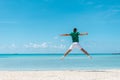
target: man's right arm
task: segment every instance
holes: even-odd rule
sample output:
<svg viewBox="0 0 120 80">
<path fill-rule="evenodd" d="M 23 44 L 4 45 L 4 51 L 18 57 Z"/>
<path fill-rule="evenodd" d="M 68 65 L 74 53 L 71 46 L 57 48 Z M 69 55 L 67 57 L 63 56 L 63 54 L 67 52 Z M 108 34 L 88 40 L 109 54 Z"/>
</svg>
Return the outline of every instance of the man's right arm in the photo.
<svg viewBox="0 0 120 80">
<path fill-rule="evenodd" d="M 59 36 L 70 36 L 70 34 L 62 34 Z"/>
</svg>

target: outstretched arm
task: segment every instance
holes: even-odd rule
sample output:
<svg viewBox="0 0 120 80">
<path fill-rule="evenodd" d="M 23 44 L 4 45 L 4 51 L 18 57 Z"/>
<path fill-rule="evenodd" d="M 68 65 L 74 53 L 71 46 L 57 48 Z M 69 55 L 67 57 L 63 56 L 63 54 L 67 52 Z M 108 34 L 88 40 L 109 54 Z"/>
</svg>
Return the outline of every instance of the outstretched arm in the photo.
<svg viewBox="0 0 120 80">
<path fill-rule="evenodd" d="M 88 35 L 88 33 L 86 32 L 82 33 L 80 33 L 80 36 Z"/>
<path fill-rule="evenodd" d="M 70 36 L 70 34 L 62 34 L 59 36 Z"/>
</svg>

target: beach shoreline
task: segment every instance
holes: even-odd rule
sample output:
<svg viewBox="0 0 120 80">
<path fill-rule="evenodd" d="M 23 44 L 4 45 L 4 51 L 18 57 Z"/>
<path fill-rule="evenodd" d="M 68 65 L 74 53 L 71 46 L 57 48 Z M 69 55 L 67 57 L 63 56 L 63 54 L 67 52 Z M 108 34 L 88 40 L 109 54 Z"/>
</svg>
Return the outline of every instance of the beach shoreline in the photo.
<svg viewBox="0 0 120 80">
<path fill-rule="evenodd" d="M 0 71 L 0 80 L 116 80 L 120 79 L 120 69 L 115 69 L 117 70 L 72 70 L 58 71 L 54 70 L 56 71 Z"/>
</svg>

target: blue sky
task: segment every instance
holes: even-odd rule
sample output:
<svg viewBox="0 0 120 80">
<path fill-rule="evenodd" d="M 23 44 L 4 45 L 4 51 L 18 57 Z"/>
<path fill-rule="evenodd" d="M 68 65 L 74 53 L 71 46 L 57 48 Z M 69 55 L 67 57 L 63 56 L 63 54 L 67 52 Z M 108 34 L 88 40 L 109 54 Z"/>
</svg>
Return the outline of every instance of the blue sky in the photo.
<svg viewBox="0 0 120 80">
<path fill-rule="evenodd" d="M 69 37 L 60 37 L 59 35 L 63 33 L 70 33 L 74 27 L 78 28 L 79 33 L 80 32 L 88 32 L 89 34 L 88 36 L 84 36 L 80 37 L 80 43 L 82 47 L 86 49 L 89 53 L 105 53 L 105 52 L 109 53 L 120 52 L 120 36 L 119 38 L 120 30 L 120 1 L 118 0 L 0 0 L 0 53 L 64 53 L 71 43 L 71 38 Z M 72 51 L 82 53 L 77 49 L 76 49 Z"/>
</svg>

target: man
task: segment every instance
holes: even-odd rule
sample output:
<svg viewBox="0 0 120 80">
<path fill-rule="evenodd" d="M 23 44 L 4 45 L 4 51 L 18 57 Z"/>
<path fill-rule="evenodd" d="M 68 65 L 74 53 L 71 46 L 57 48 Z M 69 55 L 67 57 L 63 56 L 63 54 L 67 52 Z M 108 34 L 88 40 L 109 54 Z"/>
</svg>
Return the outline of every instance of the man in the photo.
<svg viewBox="0 0 120 80">
<path fill-rule="evenodd" d="M 81 47 L 79 43 L 79 36 L 88 35 L 87 31 L 86 33 L 81 33 L 77 32 L 77 28 L 75 28 L 72 30 L 74 31 L 69 34 L 61 34 L 61 36 L 71 36 L 72 38 L 72 42 L 73 42 L 69 48 L 65 53 L 64 56 L 60 59 L 64 59 L 64 57 L 68 55 L 72 50 L 72 49 L 76 47 L 77 48 L 78 48 L 85 54 L 90 58 L 92 58 L 88 53 L 88 52 Z"/>
</svg>

